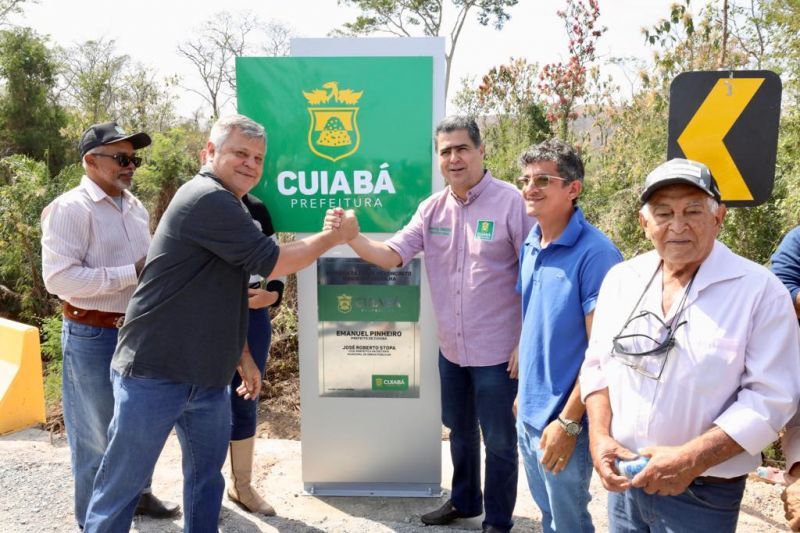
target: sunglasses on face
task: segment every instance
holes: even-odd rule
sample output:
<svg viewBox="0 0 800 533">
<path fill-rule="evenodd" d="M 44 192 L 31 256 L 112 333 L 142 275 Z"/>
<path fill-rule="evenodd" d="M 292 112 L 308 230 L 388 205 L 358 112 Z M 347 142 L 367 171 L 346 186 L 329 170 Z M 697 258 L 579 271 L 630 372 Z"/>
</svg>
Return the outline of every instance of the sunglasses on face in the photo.
<svg viewBox="0 0 800 533">
<path fill-rule="evenodd" d="M 142 161 L 141 157 L 135 156 L 130 156 L 126 154 L 117 154 L 111 155 L 109 154 L 95 153 L 94 156 L 107 157 L 113 159 L 122 167 L 126 167 L 133 163 L 134 167 L 138 167 L 141 165 Z"/>
<path fill-rule="evenodd" d="M 562 177 L 543 174 L 540 174 L 529 177 L 527 176 L 522 176 L 517 179 L 523 186 L 527 186 L 530 182 L 535 188 L 542 189 L 548 187 L 553 180 L 567 181 L 567 179 Z"/>
</svg>

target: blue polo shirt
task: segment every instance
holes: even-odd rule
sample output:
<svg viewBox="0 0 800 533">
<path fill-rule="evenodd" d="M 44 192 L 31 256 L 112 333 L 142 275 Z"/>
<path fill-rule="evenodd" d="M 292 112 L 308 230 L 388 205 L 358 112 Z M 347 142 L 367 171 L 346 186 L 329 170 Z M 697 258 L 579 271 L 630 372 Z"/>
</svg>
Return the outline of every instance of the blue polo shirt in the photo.
<svg viewBox="0 0 800 533">
<path fill-rule="evenodd" d="M 519 348 L 519 375 L 518 414 L 524 422 L 541 431 L 559 415 L 576 381 L 588 344 L 584 317 L 593 311 L 602 281 L 612 266 L 622 261 L 622 256 L 613 243 L 599 230 L 586 221 L 580 208 L 576 207 L 567 226 L 559 238 L 542 250 L 540 246 L 541 230 L 538 223 L 530 232 L 520 252 L 520 264 L 517 288 L 522 297 L 523 322 Z"/>
</svg>

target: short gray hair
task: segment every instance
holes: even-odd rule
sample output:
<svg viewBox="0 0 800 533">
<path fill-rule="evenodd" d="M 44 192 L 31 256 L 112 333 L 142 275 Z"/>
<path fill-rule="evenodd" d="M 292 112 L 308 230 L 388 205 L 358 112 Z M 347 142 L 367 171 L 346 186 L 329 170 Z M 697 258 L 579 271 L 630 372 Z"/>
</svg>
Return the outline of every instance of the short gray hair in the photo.
<svg viewBox="0 0 800 533">
<path fill-rule="evenodd" d="M 86 156 L 92 154 L 101 153 L 99 149 L 100 147 L 98 146 L 91 149 L 85 153 L 82 157 L 81 162 L 85 172 L 89 171 L 88 170 L 88 164 L 86 160 Z"/>
<path fill-rule="evenodd" d="M 531 146 L 520 156 L 519 163 L 523 172 L 528 165 L 540 162 L 549 161 L 555 162 L 561 178 L 565 178 L 567 182 L 584 180 L 584 165 L 581 157 L 578 151 L 571 145 L 558 139 L 551 139 L 535 145 Z"/>
<path fill-rule="evenodd" d="M 234 129 L 238 130 L 245 136 L 251 139 L 263 139 L 266 145 L 267 139 L 266 131 L 263 126 L 246 116 L 238 114 L 233 114 L 218 119 L 214 124 L 209 135 L 209 140 L 213 143 L 217 150 L 221 148 L 227 138 Z"/>
<path fill-rule="evenodd" d="M 454 131 L 466 130 L 470 139 L 476 148 L 482 146 L 482 141 L 479 127 L 473 117 L 452 115 L 444 118 L 437 126 L 434 133 L 434 142 L 438 148 L 438 135 L 441 133 L 450 133 Z"/>
</svg>

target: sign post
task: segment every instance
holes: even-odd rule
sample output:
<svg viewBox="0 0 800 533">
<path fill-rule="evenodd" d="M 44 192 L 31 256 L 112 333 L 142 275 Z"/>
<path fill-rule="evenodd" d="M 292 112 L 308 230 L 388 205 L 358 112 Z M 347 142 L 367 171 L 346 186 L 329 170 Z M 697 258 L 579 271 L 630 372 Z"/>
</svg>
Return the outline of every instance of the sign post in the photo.
<svg viewBox="0 0 800 533">
<path fill-rule="evenodd" d="M 291 58 L 238 58 L 237 77 L 239 111 L 264 125 L 269 135 L 264 177 L 254 193 L 267 204 L 277 231 L 304 233 L 319 231 L 327 208 L 355 209 L 362 232 L 374 239 L 383 240 L 407 224 L 420 202 L 443 184 L 434 168 L 432 132 L 444 109 L 444 44 L 441 38 L 396 39 L 294 39 Z M 298 273 L 298 289 L 303 481 L 307 494 L 322 495 L 438 496 L 441 492 L 441 424 L 435 324 L 421 256 L 402 268 L 384 271 L 357 258 L 348 246 L 337 247 L 318 260 L 316 267 Z"/>
<path fill-rule="evenodd" d="M 681 73 L 673 81 L 670 88 L 669 128 L 668 137 L 668 159 L 683 157 L 707 164 L 719 186 L 723 202 L 730 207 L 756 206 L 767 201 L 771 194 L 774 182 L 781 100 L 781 82 L 776 73 L 769 71 L 706 71 Z"/>
</svg>

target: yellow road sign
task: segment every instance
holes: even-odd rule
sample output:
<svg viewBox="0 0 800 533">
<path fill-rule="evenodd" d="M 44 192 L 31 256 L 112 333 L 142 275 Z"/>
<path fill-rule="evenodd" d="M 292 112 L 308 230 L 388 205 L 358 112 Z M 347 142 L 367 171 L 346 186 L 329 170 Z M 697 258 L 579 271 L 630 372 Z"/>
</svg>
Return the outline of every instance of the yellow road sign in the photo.
<svg viewBox="0 0 800 533">
<path fill-rule="evenodd" d="M 759 205 L 769 198 L 773 187 L 780 104 L 781 83 L 776 74 L 768 71 L 738 72 L 692 72 L 678 75 L 671 86 L 668 158 L 684 157 L 706 163 L 717 181 L 724 202 L 731 206 Z"/>
</svg>

